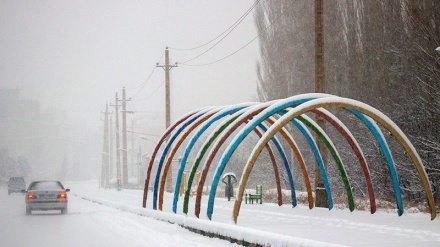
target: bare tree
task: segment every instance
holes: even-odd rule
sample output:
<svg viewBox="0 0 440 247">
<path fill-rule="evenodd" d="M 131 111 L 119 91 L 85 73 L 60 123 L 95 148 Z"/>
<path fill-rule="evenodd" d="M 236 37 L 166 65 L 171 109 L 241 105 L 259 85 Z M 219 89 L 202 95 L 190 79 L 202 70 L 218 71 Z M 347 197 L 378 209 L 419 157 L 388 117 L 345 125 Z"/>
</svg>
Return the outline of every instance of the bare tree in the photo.
<svg viewBox="0 0 440 247">
<path fill-rule="evenodd" d="M 327 92 L 333 94 L 360 100 L 380 110 L 390 117 L 409 137 L 420 154 L 433 187 L 436 199 L 440 200 L 440 105 L 440 54 L 435 54 L 434 49 L 440 45 L 440 2 L 436 0 L 417 1 L 411 0 L 387 1 L 353 0 L 327 0 L 324 7 Z M 260 60 L 257 64 L 258 84 L 258 96 L 261 101 L 283 98 L 301 93 L 312 92 L 313 72 L 313 1 L 304 0 L 296 1 L 261 1 L 255 15 L 255 22 L 260 38 Z M 387 165 L 374 138 L 368 134 L 368 130 L 354 118 L 341 111 L 335 112 L 350 128 L 355 130 L 355 135 L 359 140 L 370 164 L 376 193 L 386 198 L 393 197 L 393 189 L 388 175 Z M 394 154 L 404 196 L 412 199 L 423 198 L 420 181 L 411 162 L 398 143 L 389 137 L 391 148 Z M 354 184 L 363 179 L 359 172 L 351 169 Z M 344 146 L 341 151 L 349 159 L 351 154 Z M 359 194 L 364 190 L 363 185 L 359 185 Z"/>
</svg>

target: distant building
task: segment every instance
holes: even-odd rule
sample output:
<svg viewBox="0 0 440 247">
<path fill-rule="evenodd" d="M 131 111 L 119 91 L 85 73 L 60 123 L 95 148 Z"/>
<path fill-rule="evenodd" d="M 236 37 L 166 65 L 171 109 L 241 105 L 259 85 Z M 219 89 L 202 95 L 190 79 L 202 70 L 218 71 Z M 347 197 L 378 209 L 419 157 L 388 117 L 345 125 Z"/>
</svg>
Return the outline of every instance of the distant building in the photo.
<svg viewBox="0 0 440 247">
<path fill-rule="evenodd" d="M 32 170 L 30 175 L 36 179 L 97 179 L 100 173 L 101 165 L 102 143 L 102 132 L 86 130 L 83 119 L 68 119 L 66 112 L 62 109 L 58 109 L 54 108 L 42 110 L 39 100 L 20 99 L 20 89 L 10 89 L 0 88 L 0 149 L 6 150 L 9 156 L 14 157 L 23 156 L 28 160 Z"/>
<path fill-rule="evenodd" d="M 7 150 L 8 154 L 13 157 L 22 156 L 28 159 L 34 173 L 41 169 L 41 173 L 46 173 L 50 168 L 46 163 L 58 155 L 53 151 L 54 142 L 59 133 L 58 125 L 53 122 L 53 116 L 41 113 L 40 101 L 34 100 L 20 99 L 20 89 L 0 89 L 0 148 Z"/>
<path fill-rule="evenodd" d="M 7 149 L 10 155 L 15 156 L 27 154 L 37 154 L 42 142 L 41 142 L 35 144 L 35 141 L 39 142 L 37 137 L 42 136 L 41 115 L 39 102 L 34 100 L 21 100 L 19 96 L 20 89 L 0 89 L 0 136 L 2 137 L 0 140 L 0 148 Z M 34 145 L 30 145 L 30 139 L 34 139 Z"/>
</svg>

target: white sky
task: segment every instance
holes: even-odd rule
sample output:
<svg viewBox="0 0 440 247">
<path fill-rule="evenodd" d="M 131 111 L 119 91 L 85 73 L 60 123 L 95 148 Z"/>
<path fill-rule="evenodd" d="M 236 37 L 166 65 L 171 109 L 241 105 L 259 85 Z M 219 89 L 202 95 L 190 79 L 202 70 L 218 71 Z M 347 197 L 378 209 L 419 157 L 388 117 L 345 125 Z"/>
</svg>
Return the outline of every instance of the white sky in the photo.
<svg viewBox="0 0 440 247">
<path fill-rule="evenodd" d="M 235 0 L 185 1 L 181 0 L 109 1 L 8 1 L 0 0 L 0 88 L 20 88 L 22 98 L 40 100 L 43 109 L 58 108 L 66 112 L 72 118 L 83 121 L 94 128 L 99 125 L 106 102 L 114 104 L 114 96 L 117 91 L 120 96 L 123 87 L 127 87 L 127 97 L 133 98 L 126 109 L 140 112 L 135 118 L 140 118 L 144 114 L 153 112 L 157 115 L 164 116 L 164 72 L 162 68 L 156 68 L 149 81 L 145 82 L 164 52 L 166 46 L 170 47 L 170 62 L 183 62 L 203 52 L 216 42 L 197 50 L 187 51 L 178 51 L 171 48 L 191 48 L 210 41 L 226 30 L 246 12 L 253 4 L 253 0 Z M 171 93 L 172 121 L 189 111 L 203 106 L 232 104 L 251 101 L 256 91 L 255 65 L 259 56 L 257 39 L 240 52 L 223 61 L 211 65 L 193 67 L 181 65 L 171 71 Z M 252 12 L 241 24 L 213 49 L 190 63 L 195 64 L 208 63 L 222 58 L 237 50 L 257 36 Z M 159 63 L 164 64 L 164 56 Z"/>
</svg>

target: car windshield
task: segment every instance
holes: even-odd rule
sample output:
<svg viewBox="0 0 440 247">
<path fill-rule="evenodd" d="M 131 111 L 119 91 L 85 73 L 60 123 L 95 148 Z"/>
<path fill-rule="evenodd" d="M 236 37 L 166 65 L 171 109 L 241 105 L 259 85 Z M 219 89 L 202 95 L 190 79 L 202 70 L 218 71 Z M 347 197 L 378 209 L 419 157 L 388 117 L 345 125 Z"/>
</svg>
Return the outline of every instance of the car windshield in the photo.
<svg viewBox="0 0 440 247">
<path fill-rule="evenodd" d="M 34 190 L 49 189 L 64 189 L 60 182 L 54 181 L 42 181 L 40 182 L 35 182 L 30 186 L 30 190 Z"/>
</svg>

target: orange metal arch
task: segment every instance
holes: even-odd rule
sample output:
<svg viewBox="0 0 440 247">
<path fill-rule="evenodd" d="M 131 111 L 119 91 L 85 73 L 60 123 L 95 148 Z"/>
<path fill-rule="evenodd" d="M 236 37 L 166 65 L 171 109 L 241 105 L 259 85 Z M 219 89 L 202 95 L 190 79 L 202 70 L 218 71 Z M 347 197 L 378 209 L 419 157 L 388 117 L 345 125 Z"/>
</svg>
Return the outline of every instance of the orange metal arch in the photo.
<svg viewBox="0 0 440 247">
<path fill-rule="evenodd" d="M 158 207 L 161 211 L 163 207 L 163 200 L 165 188 L 166 178 L 173 159 L 175 154 L 178 150 L 180 146 L 190 133 L 200 125 L 216 113 L 220 109 L 216 109 L 218 110 L 208 113 L 199 119 L 192 123 L 184 133 L 184 134 L 180 136 L 167 158 L 165 168 L 164 166 L 163 172 L 161 177 L 159 194 L 158 203 Z M 280 180 L 278 168 L 275 158 L 274 153 L 268 143 L 266 147 L 269 153 L 270 158 L 272 162 L 274 170 L 274 174 L 277 188 L 278 196 L 278 205 L 282 205 L 282 196 Z M 256 128 L 255 130 L 254 130 L 260 139 L 262 135 Z M 175 184 L 179 187 L 180 185 Z"/>
<path fill-rule="evenodd" d="M 213 115 L 220 109 L 215 109 L 217 110 L 211 111 L 212 112 L 206 114 L 202 117 L 191 124 L 187 130 L 184 133 L 178 140 L 176 144 L 175 144 L 167 158 L 165 167 L 164 167 L 162 176 L 161 177 L 159 196 L 159 202 L 158 206 L 159 210 L 162 210 L 163 198 L 163 197 L 165 186 L 166 179 L 170 165 L 175 154 L 180 146 L 189 134 L 197 127 Z"/>
<path fill-rule="evenodd" d="M 216 146 L 214 146 L 204 165 L 197 188 L 196 200 L 195 207 L 195 216 L 199 217 L 201 209 L 201 199 L 203 192 L 203 187 L 211 164 L 214 158 L 221 146 L 234 131 L 242 124 L 248 120 L 248 119 L 264 110 L 266 108 L 262 108 L 250 113 L 247 117 L 242 120 L 243 121 L 234 122 L 232 128 L 226 133 L 222 137 L 218 142 Z M 304 176 L 306 186 L 308 194 L 308 200 L 310 209 L 314 207 L 314 202 L 312 189 L 304 159 L 296 143 L 293 138 L 288 132 L 281 128 L 280 132 L 287 141 L 291 147 L 295 154 L 297 158 Z M 272 117 L 265 120 L 272 124 L 276 121 Z"/>
<path fill-rule="evenodd" d="M 234 221 L 237 222 L 237 217 L 238 217 L 244 191 L 249 175 L 258 156 L 261 152 L 261 147 L 286 124 L 300 115 L 318 108 L 325 107 L 335 107 L 352 109 L 362 113 L 372 118 L 379 123 L 390 132 L 393 136 L 403 147 L 413 162 L 416 169 L 421 179 L 426 192 L 427 198 L 431 213 L 431 220 L 434 220 L 436 216 L 436 211 L 430 183 L 420 158 L 414 147 L 403 132 L 387 116 L 368 105 L 361 102 L 349 99 L 337 97 L 327 97 L 329 98 L 311 100 L 296 107 L 291 110 L 276 122 L 263 136 L 263 137 L 252 152 L 245 167 L 243 175 L 240 182 L 237 198 L 234 205 L 233 216 Z"/>
<path fill-rule="evenodd" d="M 193 115 L 202 110 L 203 109 L 200 109 L 190 112 L 182 117 L 169 127 L 162 136 L 155 148 L 153 152 L 148 166 L 147 171 L 146 177 L 144 185 L 143 202 L 143 208 L 145 208 L 148 194 L 149 181 L 151 176 L 151 172 L 154 162 L 156 156 L 161 146 L 166 139 L 169 135 L 174 129 L 174 128 Z"/>
</svg>

